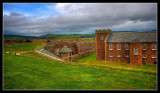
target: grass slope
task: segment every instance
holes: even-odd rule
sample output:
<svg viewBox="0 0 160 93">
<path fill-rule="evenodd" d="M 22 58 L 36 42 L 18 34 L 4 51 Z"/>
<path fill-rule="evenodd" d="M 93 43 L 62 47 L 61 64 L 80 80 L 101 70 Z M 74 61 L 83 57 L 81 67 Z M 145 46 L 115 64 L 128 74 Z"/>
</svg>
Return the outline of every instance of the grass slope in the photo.
<svg viewBox="0 0 160 93">
<path fill-rule="evenodd" d="M 144 65 L 135 66 L 137 65 L 131 65 L 127 63 L 117 62 L 106 62 L 103 60 L 96 60 L 96 54 L 93 54 L 79 59 L 77 60 L 76 61 L 76 62 L 80 62 L 81 64 L 88 65 L 94 67 L 96 67 L 106 69 L 112 69 L 121 70 L 125 71 L 126 69 L 126 71 L 139 72 L 145 73 L 152 74 L 156 75 L 157 73 L 157 66 L 155 65 L 146 65 L 148 64 Z"/>
<path fill-rule="evenodd" d="M 23 43 L 17 44 L 19 43 L 12 45 L 7 45 L 3 47 L 4 52 L 20 52 L 33 51 L 38 48 L 45 45 L 45 43 L 43 42 L 37 42 L 33 43 Z"/>
<path fill-rule="evenodd" d="M 19 55 L 15 55 L 3 53 L 3 89 L 7 90 L 8 89 L 17 89 L 26 90 L 30 89 L 35 90 L 45 90 L 43 89 L 52 90 L 57 90 L 78 89 L 78 90 L 82 89 L 87 90 L 87 89 L 100 90 L 98 89 L 107 90 L 114 89 L 118 90 L 129 89 L 157 89 L 157 78 L 156 74 L 150 74 L 156 72 L 144 73 L 148 68 L 154 71 L 156 70 L 155 65 L 143 65 L 142 70 L 132 71 L 128 69 L 124 70 L 120 67 L 127 67 L 127 65 L 123 64 L 110 64 L 112 63 L 104 64 L 100 64 L 101 62 L 99 63 L 95 61 L 95 54 L 80 59 L 75 62 L 64 62 L 56 61 L 45 56 L 39 54 L 35 52 L 30 52 L 25 54 Z M 10 51 L 14 52 L 18 50 L 19 51 L 29 51 L 33 49 L 33 50 L 37 48 L 37 46 L 43 46 L 43 44 L 41 43 L 31 43 L 30 45 L 26 45 L 26 47 L 22 48 L 23 44 L 15 45 L 9 47 L 11 48 L 4 47 L 5 51 Z M 136 70 L 136 68 L 141 68 L 136 66 L 134 67 L 128 65 L 130 69 Z M 114 69 L 104 69 L 108 67 L 108 68 L 112 68 L 111 67 Z M 117 68 L 112 67 L 117 66 Z M 16 46 L 17 48 L 14 47 Z"/>
</svg>

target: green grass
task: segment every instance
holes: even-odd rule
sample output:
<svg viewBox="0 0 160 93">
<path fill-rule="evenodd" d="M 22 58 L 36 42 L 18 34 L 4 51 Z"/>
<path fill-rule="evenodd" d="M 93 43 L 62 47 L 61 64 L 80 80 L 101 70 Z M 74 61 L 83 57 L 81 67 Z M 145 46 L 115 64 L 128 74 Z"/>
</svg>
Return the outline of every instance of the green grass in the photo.
<svg viewBox="0 0 160 93">
<path fill-rule="evenodd" d="M 157 74 L 157 65 L 148 65 L 150 64 L 135 66 L 136 65 L 131 65 L 127 63 L 117 62 L 106 62 L 103 60 L 96 60 L 96 54 L 91 54 L 93 55 L 90 55 L 86 57 L 81 58 L 75 61 L 77 62 L 81 62 L 81 64 L 88 65 L 94 67 L 104 68 L 105 70 L 105 68 L 108 69 L 112 69 L 125 70 L 135 72 L 140 72 L 153 74 Z"/>
<path fill-rule="evenodd" d="M 43 42 L 36 42 L 34 43 L 19 43 L 18 45 L 18 43 L 14 45 L 7 45 L 3 47 L 4 51 L 7 52 L 20 52 L 33 51 L 41 46 L 45 45 L 45 43 Z"/>
<path fill-rule="evenodd" d="M 104 63 L 104 61 L 99 61 L 101 60 L 96 61 L 95 58 L 95 54 L 85 57 L 80 59 L 75 62 L 64 62 L 56 61 L 52 59 L 42 55 L 35 52 L 29 52 L 21 55 L 15 55 L 3 53 L 3 89 L 8 90 L 14 89 L 27 90 L 29 89 L 34 90 L 72 90 L 76 89 L 81 90 L 81 89 L 86 90 L 126 90 L 130 89 L 129 90 L 135 89 L 136 90 L 142 89 L 147 90 L 153 90 L 157 89 L 157 80 L 156 69 L 156 65 L 133 66 L 127 65 L 129 64 L 115 63 Z M 7 51 L 16 51 L 16 49 L 6 48 L 7 46 L 3 48 Z M 35 50 L 37 46 L 37 45 L 40 46 L 44 44 L 39 44 L 37 42 L 36 46 L 35 44 L 31 45 Z M 15 46 L 20 48 L 24 44 L 20 45 L 13 45 L 12 48 L 15 48 Z M 33 49 L 29 48 L 24 47 L 26 52 L 31 50 Z M 23 49 L 22 48 L 17 51 L 22 51 Z M 129 69 L 125 69 L 126 67 L 131 68 Z M 148 72 L 150 73 L 145 73 Z"/>
</svg>

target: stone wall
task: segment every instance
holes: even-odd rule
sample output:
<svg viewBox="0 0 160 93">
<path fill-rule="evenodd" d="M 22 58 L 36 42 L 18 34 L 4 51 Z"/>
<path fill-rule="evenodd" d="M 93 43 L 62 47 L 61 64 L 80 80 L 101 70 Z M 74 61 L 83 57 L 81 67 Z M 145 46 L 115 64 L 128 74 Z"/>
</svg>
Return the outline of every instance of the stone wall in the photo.
<svg viewBox="0 0 160 93">
<path fill-rule="evenodd" d="M 16 43 L 20 43 L 18 42 L 22 43 L 26 42 L 27 43 L 38 42 L 42 41 L 47 42 L 47 41 L 51 42 L 56 41 L 65 41 L 63 42 L 68 41 L 80 41 L 89 40 L 93 40 L 94 42 L 95 38 L 72 38 L 70 39 L 35 39 L 21 40 L 4 40 L 4 44 L 9 44 Z"/>
<path fill-rule="evenodd" d="M 78 49 L 78 53 L 83 53 L 90 50 L 94 50 L 95 51 L 96 44 L 95 41 L 90 41 L 86 42 L 77 42 Z"/>
<path fill-rule="evenodd" d="M 9 44 L 16 43 L 18 41 L 16 40 L 4 40 L 4 44 Z"/>
<path fill-rule="evenodd" d="M 71 56 L 71 60 L 72 62 L 75 61 L 80 58 L 80 55 L 78 54 L 73 55 Z"/>
<path fill-rule="evenodd" d="M 80 54 L 80 58 L 83 57 L 90 55 L 96 52 L 94 51 L 96 50 L 88 50 L 88 51 L 81 53 Z"/>
<path fill-rule="evenodd" d="M 4 40 L 5 41 L 2 43 L 7 44 L 20 43 L 25 43 L 25 40 Z"/>
<path fill-rule="evenodd" d="M 73 50 L 72 55 L 77 54 L 78 54 L 77 47 L 76 43 L 74 42 L 59 42 L 55 43 L 52 43 L 45 46 L 45 49 L 48 51 L 52 52 L 54 54 L 59 56 L 59 51 L 65 46 L 66 46 L 72 50 L 72 52 Z"/>
<path fill-rule="evenodd" d="M 73 51 L 71 56 L 70 56 L 63 58 L 65 60 L 69 61 L 70 59 L 69 57 L 71 57 L 71 62 L 72 61 L 74 61 L 82 57 L 83 57 L 93 54 L 91 53 L 95 53 L 95 41 L 89 41 L 87 42 L 61 42 L 53 43 L 49 44 L 44 47 L 47 51 L 49 51 L 58 56 L 61 57 L 59 53 L 60 50 L 65 46 L 66 46 Z"/>
</svg>

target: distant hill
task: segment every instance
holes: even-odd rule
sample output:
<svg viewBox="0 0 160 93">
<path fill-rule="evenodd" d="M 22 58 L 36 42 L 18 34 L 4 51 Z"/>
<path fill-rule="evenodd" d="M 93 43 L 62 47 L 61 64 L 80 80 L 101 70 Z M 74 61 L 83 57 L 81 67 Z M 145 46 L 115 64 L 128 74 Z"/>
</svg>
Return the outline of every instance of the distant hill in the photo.
<svg viewBox="0 0 160 93">
<path fill-rule="evenodd" d="M 7 40 L 5 39 L 10 40 L 19 40 L 34 39 L 55 39 L 70 38 L 94 38 L 95 36 L 95 34 L 45 34 L 47 35 L 42 35 L 37 37 L 35 36 L 26 36 L 12 35 L 4 35 L 4 40 Z"/>
<path fill-rule="evenodd" d="M 47 39 L 45 38 L 49 39 L 53 39 L 58 38 L 56 39 L 67 38 L 94 38 L 95 36 L 95 34 L 46 34 L 48 35 L 44 35 L 37 37 L 40 38 Z"/>
</svg>

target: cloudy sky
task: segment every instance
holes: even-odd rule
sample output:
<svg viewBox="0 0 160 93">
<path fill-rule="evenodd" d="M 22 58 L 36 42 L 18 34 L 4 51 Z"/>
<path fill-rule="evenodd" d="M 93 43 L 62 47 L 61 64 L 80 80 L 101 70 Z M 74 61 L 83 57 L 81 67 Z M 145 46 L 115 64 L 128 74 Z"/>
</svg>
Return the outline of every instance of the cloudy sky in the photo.
<svg viewBox="0 0 160 93">
<path fill-rule="evenodd" d="M 3 32 L 4 34 L 15 35 L 22 35 L 37 36 L 47 34 L 87 34 L 94 33 L 96 29 L 110 29 L 113 31 L 143 31 L 156 30 L 157 28 L 157 3 L 3 3 Z"/>
</svg>

